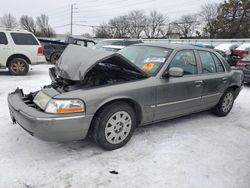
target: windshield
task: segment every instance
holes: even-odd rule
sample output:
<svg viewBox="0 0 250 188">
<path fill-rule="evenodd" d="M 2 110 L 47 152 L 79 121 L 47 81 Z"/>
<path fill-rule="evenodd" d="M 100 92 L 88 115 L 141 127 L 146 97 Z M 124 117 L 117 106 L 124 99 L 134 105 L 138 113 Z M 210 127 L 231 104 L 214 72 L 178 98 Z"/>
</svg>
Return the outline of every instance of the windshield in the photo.
<svg viewBox="0 0 250 188">
<path fill-rule="evenodd" d="M 164 48 L 160 47 L 144 46 L 130 46 L 123 49 L 118 52 L 120 54 L 129 60 L 135 65 L 145 72 L 152 76 L 156 75 L 169 56 L 171 52 L 171 49 Z"/>
</svg>

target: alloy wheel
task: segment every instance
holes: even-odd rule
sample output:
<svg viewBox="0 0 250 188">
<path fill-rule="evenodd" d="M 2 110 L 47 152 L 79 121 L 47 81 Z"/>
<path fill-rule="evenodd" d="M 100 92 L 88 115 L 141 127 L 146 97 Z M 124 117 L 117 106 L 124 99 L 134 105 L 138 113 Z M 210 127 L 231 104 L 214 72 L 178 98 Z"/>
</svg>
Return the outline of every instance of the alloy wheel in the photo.
<svg viewBox="0 0 250 188">
<path fill-rule="evenodd" d="M 129 134 L 132 126 L 132 121 L 131 117 L 127 112 L 123 111 L 119 111 L 112 115 L 107 122 L 105 128 L 105 137 L 108 142 L 112 144 L 118 144 L 125 140 Z"/>
</svg>

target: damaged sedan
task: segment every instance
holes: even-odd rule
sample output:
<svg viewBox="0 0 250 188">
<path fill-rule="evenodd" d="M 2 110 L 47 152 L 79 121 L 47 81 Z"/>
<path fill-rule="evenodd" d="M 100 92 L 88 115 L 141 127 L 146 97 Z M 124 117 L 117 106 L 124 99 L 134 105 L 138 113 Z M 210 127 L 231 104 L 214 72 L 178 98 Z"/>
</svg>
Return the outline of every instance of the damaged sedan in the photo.
<svg viewBox="0 0 250 188">
<path fill-rule="evenodd" d="M 129 141 L 136 127 L 210 109 L 215 114 L 219 116 L 226 116 L 232 108 L 235 100 L 243 86 L 243 73 L 239 70 L 232 70 L 225 60 L 219 54 L 212 50 L 190 46 L 167 44 L 140 44 L 127 47 L 116 53 L 108 52 L 85 48 L 79 46 L 69 45 L 63 53 L 55 67 L 50 68 L 49 72 L 52 83 L 43 87 L 41 90 L 25 94 L 20 88 L 9 94 L 8 101 L 10 113 L 13 123 L 17 123 L 31 135 L 46 141 L 62 141 L 81 140 L 88 136 L 92 138 L 103 148 L 109 150 L 120 148 Z"/>
</svg>

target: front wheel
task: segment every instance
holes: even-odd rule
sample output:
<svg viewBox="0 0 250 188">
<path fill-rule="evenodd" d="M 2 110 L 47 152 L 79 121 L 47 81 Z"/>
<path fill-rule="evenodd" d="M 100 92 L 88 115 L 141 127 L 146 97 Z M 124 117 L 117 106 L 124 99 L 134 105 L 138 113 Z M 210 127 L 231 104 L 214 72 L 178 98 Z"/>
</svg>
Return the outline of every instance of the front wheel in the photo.
<svg viewBox="0 0 250 188">
<path fill-rule="evenodd" d="M 103 148 L 107 150 L 112 150 L 117 149 L 125 145 L 130 139 L 131 138 L 135 128 L 136 120 L 135 114 L 133 108 L 132 110 L 131 106 L 126 103 L 120 102 L 116 102 L 104 107 L 94 120 L 93 125 L 92 135 L 95 141 Z"/>
<path fill-rule="evenodd" d="M 215 115 L 222 116 L 226 116 L 231 110 L 233 106 L 234 102 L 234 91 L 232 89 L 228 89 L 222 96 L 219 102 L 212 110 L 212 111 Z"/>
</svg>

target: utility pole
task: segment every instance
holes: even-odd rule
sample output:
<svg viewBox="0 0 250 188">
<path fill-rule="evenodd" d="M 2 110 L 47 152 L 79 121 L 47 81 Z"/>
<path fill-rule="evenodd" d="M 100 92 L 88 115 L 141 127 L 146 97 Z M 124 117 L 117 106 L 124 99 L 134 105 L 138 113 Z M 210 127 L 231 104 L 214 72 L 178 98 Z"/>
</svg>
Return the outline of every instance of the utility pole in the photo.
<svg viewBox="0 0 250 188">
<path fill-rule="evenodd" d="M 73 17 L 74 13 L 78 13 L 74 10 L 76 10 L 78 9 L 73 6 L 77 4 L 75 3 L 73 4 L 71 4 L 71 16 L 70 29 L 70 33 L 72 36 L 73 32 Z"/>
<path fill-rule="evenodd" d="M 70 30 L 70 34 L 72 35 L 73 19 L 73 9 L 74 5 L 72 3 L 71 6 L 71 17 Z"/>
</svg>

